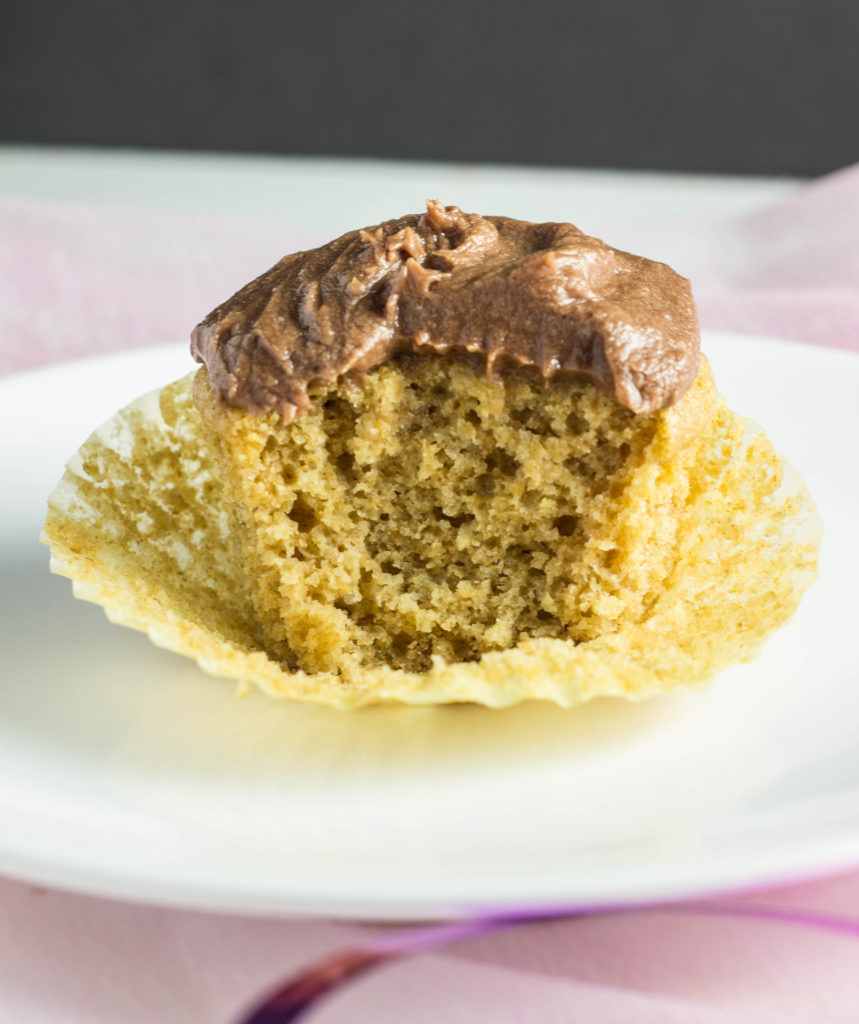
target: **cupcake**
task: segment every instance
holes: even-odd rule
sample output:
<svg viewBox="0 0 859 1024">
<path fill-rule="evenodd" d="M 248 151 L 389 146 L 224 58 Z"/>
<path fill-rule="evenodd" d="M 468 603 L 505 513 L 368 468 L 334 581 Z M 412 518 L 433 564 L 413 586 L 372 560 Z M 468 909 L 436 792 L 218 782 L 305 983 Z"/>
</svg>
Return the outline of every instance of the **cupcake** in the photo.
<svg viewBox="0 0 859 1024">
<path fill-rule="evenodd" d="M 754 656 L 768 634 L 791 615 L 816 571 L 820 524 L 804 484 L 776 454 L 765 435 L 725 407 L 700 346 L 690 284 L 664 265 L 612 249 L 568 224 L 532 224 L 428 203 L 426 211 L 345 235 L 318 250 L 290 255 L 213 311 L 193 332 L 192 349 L 202 368 L 119 413 L 83 446 L 51 499 L 45 530 L 57 570 L 73 577 L 77 594 L 100 602 L 115 620 L 147 631 L 155 642 L 196 658 L 203 668 L 282 695 L 347 707 L 388 700 L 420 704 L 470 700 L 498 707 L 535 697 L 570 706 L 603 694 L 636 698 L 700 684 L 729 663 Z"/>
</svg>

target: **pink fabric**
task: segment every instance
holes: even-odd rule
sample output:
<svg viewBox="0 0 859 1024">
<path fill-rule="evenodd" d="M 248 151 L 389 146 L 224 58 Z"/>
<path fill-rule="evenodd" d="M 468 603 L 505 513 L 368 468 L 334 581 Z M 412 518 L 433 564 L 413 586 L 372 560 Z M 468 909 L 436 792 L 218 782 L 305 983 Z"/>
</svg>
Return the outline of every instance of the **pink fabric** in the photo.
<svg viewBox="0 0 859 1024">
<path fill-rule="evenodd" d="M 845 1024 L 859 1020 L 859 941 L 767 922 L 649 912 L 518 928 L 378 971 L 325 1004 L 313 1020 L 323 1022 L 592 1021 L 596 1024 Z M 136 1024 L 229 1021 L 261 993 L 306 963 L 375 934 L 374 927 L 314 921 L 263 920 L 120 904 L 0 880 L 0 1024 Z M 304 233 L 242 222 L 43 203 L 0 197 L 0 369 L 8 372 L 76 356 L 185 338 L 199 315 L 288 250 L 321 241 Z M 802 187 L 773 208 L 726 224 L 676 222 L 588 225 L 618 245 L 664 258 L 692 277 L 704 326 L 762 333 L 859 351 L 859 166 Z M 759 902 L 859 916 L 859 870 L 850 874 L 757 896 Z"/>
<path fill-rule="evenodd" d="M 859 1018 L 859 941 L 769 922 L 649 912 L 517 928 L 388 967 L 345 988 L 310 1018 L 317 1024 L 429 1024 L 483 1021 L 505 1024 L 581 1021 L 604 1024 L 854 1024 Z M 258 996 L 307 963 L 371 936 L 376 928 L 311 921 L 276 921 L 133 906 L 0 881 L 0 1023 L 5 1024 L 228 1024 Z M 859 872 L 757 897 L 760 902 L 859 915 Z"/>
</svg>

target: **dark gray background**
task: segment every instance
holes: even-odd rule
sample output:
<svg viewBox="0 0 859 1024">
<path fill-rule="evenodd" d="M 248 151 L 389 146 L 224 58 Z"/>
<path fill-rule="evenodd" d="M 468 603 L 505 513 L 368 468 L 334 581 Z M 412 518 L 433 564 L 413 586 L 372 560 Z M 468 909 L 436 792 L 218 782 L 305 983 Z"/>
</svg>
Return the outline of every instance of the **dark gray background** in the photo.
<svg viewBox="0 0 859 1024">
<path fill-rule="evenodd" d="M 348 3 L 344 0 L 213 3 L 104 0 L 44 0 L 38 3 L 0 0 L 0 141 L 391 157 L 696 171 L 816 175 L 859 160 L 859 2 L 846 0 L 607 0 L 603 4 L 525 0 Z"/>
</svg>

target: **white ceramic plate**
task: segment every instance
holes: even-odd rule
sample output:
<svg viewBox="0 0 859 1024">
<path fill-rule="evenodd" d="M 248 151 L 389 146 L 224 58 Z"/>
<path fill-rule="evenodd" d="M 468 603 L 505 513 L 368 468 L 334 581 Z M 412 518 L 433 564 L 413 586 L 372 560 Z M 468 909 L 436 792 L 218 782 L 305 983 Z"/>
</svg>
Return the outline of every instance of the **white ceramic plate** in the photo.
<svg viewBox="0 0 859 1024">
<path fill-rule="evenodd" d="M 0 543 L 0 871 L 24 879 L 107 895 L 216 909 L 388 918 L 437 917 L 490 906 L 656 899 L 769 883 L 859 862 L 859 645 L 856 641 L 859 501 L 859 357 L 756 338 L 710 334 L 704 344 L 732 407 L 765 424 L 777 445 L 804 474 L 821 507 L 826 531 L 822 572 L 794 620 L 769 642 L 762 658 L 724 673 L 703 694 L 683 694 L 637 706 L 604 700 L 574 713 L 536 704 L 498 711 L 462 706 L 431 710 L 384 707 L 350 714 L 253 697 L 238 701 L 233 684 L 205 676 L 191 663 L 151 646 L 143 636 L 108 624 L 99 608 L 72 600 L 69 581 L 48 574 L 48 552 L 37 543 L 45 500 L 68 455 L 101 420 L 135 395 L 189 369 L 185 347 L 162 348 L 79 362 L 0 381 L 0 477 L 4 482 Z"/>
</svg>

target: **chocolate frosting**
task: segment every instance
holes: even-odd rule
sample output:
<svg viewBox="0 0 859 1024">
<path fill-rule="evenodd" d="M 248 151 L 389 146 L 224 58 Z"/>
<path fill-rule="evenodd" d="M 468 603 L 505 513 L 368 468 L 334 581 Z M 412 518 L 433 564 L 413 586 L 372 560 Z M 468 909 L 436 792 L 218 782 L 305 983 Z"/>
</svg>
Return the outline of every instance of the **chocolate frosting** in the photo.
<svg viewBox="0 0 859 1024">
<path fill-rule="evenodd" d="M 318 249 L 289 255 L 213 311 L 192 333 L 192 354 L 207 365 L 211 384 L 220 400 L 258 415 L 276 409 L 287 422 L 309 405 L 308 388 L 376 367 L 400 353 L 469 353 L 489 376 L 527 367 L 547 380 L 582 376 L 638 414 L 672 405 L 695 379 L 700 361 L 698 324 L 689 282 L 665 265 L 616 250 L 567 223 L 534 224 L 502 217 L 484 217 L 428 201 L 426 213 L 407 216 L 346 234 Z"/>
</svg>

